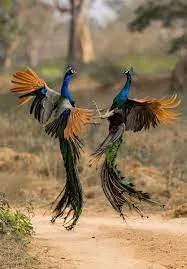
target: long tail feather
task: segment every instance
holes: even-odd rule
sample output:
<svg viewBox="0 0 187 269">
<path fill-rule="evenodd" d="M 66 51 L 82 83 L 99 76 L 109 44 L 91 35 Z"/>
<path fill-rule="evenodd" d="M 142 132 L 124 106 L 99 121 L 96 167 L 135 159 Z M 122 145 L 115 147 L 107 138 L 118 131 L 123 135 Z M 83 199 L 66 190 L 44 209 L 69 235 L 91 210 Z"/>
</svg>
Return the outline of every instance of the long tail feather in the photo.
<svg viewBox="0 0 187 269">
<path fill-rule="evenodd" d="M 67 180 L 64 188 L 57 198 L 55 202 L 56 202 L 56 205 L 54 209 L 54 214 L 51 221 L 54 222 L 58 217 L 62 217 L 64 220 L 64 226 L 67 230 L 71 230 L 76 224 L 79 217 L 81 215 L 83 202 L 83 196 L 81 184 L 79 178 L 76 164 L 76 160 L 77 156 L 75 156 L 74 147 L 71 141 L 67 140 L 63 139 L 65 140 L 60 140 L 60 147 L 63 154 L 64 165 L 66 170 Z"/>
<path fill-rule="evenodd" d="M 136 189 L 134 185 L 125 177 L 123 177 L 115 164 L 115 160 L 117 155 L 118 150 L 122 142 L 122 137 L 120 137 L 110 148 L 106 153 L 106 157 L 101 169 L 101 180 L 102 188 L 108 200 L 112 206 L 120 215 L 124 219 L 123 209 L 126 205 L 130 209 L 134 210 L 143 217 L 144 216 L 142 211 L 139 207 L 138 203 L 143 201 L 148 203 L 155 204 L 160 204 L 152 199 L 151 200 L 150 194 Z"/>
<path fill-rule="evenodd" d="M 89 163 L 91 167 L 93 164 L 97 164 L 100 159 L 104 153 L 106 153 L 109 148 L 123 135 L 124 131 L 124 125 L 122 124 L 115 128 L 115 131 L 111 131 L 113 130 L 111 129 L 108 135 L 103 142 L 102 142 L 91 156 L 93 157 L 90 161 Z"/>
<path fill-rule="evenodd" d="M 83 146 L 79 138 L 75 136 L 75 137 L 68 139 L 64 138 L 64 131 L 66 127 L 68 118 L 71 111 L 67 111 L 66 114 L 63 114 L 57 119 L 47 125 L 45 130 L 48 134 L 59 138 L 60 148 L 64 162 L 64 166 L 66 171 L 67 178 L 65 186 L 53 204 L 55 203 L 54 214 L 51 221 L 54 222 L 58 217 L 62 217 L 64 220 L 64 226 L 67 230 L 71 230 L 76 224 L 82 211 L 83 201 L 83 194 L 81 185 L 77 169 L 77 162 L 80 156 L 80 152 Z"/>
</svg>

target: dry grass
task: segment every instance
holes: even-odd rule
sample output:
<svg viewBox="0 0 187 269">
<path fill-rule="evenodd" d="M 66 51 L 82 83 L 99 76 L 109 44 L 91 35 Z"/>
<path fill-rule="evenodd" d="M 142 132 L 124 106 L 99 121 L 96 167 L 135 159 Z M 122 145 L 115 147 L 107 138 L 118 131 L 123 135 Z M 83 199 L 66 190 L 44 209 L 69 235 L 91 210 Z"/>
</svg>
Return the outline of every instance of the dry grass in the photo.
<svg viewBox="0 0 187 269">
<path fill-rule="evenodd" d="M 187 203 L 183 203 L 185 204 L 182 204 L 175 208 L 176 209 L 169 210 L 165 213 L 163 215 L 164 217 L 173 218 L 187 217 Z"/>
<path fill-rule="evenodd" d="M 0 238 L 0 250 L 1 248 L 0 255 L 0 268 L 3 269 L 18 269 L 26 268 L 28 269 L 33 268 L 37 268 L 38 261 L 37 260 L 34 256 L 31 256 L 28 254 L 27 245 L 21 241 L 17 241 L 12 237 L 8 236 L 4 236 Z"/>
</svg>

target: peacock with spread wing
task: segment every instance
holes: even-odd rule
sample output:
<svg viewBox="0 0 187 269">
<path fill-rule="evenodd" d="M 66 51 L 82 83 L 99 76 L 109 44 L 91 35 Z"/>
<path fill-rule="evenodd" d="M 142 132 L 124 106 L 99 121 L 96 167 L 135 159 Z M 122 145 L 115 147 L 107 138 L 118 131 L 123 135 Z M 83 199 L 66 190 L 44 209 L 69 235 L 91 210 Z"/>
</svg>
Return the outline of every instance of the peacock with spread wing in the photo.
<svg viewBox="0 0 187 269">
<path fill-rule="evenodd" d="M 57 92 L 49 88 L 44 80 L 40 78 L 34 71 L 29 68 L 23 71 L 19 71 L 14 74 L 12 80 L 13 86 L 10 91 L 19 95 L 19 101 L 17 106 L 19 107 L 27 103 L 30 99 L 34 98 L 30 107 L 30 114 L 34 114 L 35 119 L 45 126 L 46 133 L 59 139 L 60 148 L 63 159 L 67 177 L 66 183 L 63 189 L 55 201 L 54 213 L 52 218 L 52 222 L 55 222 L 56 218 L 60 217 L 64 217 L 64 227 L 70 231 L 75 225 L 82 211 L 83 199 L 82 189 L 78 174 L 77 165 L 83 145 L 78 136 L 80 132 L 86 124 L 90 123 L 92 118 L 92 110 L 85 109 L 76 107 L 69 90 L 69 85 L 75 72 L 74 68 L 70 67 L 66 71 L 60 93 Z"/>
<path fill-rule="evenodd" d="M 124 218 L 123 207 L 127 206 L 131 209 L 133 209 L 143 216 L 142 212 L 138 205 L 138 202 L 142 201 L 150 203 L 158 203 L 152 199 L 149 193 L 138 190 L 136 188 L 126 177 L 122 176 L 115 163 L 118 151 L 123 141 L 123 135 L 125 131 L 129 131 L 138 132 L 144 129 L 146 130 L 152 127 L 157 127 L 160 123 L 169 124 L 176 120 L 179 114 L 169 110 L 177 107 L 180 103 L 180 100 L 177 100 L 177 95 L 167 98 L 156 99 L 154 98 L 146 98 L 138 100 L 128 99 L 131 86 L 132 76 L 132 70 L 127 70 L 123 72 L 127 79 L 124 86 L 114 99 L 112 105 L 105 115 L 100 115 L 100 118 L 108 118 L 109 124 L 109 133 L 105 140 L 99 146 L 92 155 L 90 165 L 97 163 L 103 154 L 105 154 L 105 159 L 101 169 L 101 182 L 103 190 L 110 203 L 117 212 Z"/>
</svg>

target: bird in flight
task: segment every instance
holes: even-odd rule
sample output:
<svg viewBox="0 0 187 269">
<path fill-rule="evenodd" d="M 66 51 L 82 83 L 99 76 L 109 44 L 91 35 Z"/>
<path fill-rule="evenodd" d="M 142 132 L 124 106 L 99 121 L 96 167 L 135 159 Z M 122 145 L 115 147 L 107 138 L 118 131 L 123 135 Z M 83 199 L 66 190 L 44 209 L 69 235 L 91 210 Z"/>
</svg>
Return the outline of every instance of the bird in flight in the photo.
<svg viewBox="0 0 187 269">
<path fill-rule="evenodd" d="M 30 114 L 34 114 L 35 119 L 39 121 L 40 123 L 45 125 L 45 132 L 50 135 L 53 136 L 59 140 L 60 149 L 63 159 L 66 172 L 66 183 L 63 189 L 55 201 L 54 213 L 51 221 L 55 222 L 56 218 L 60 217 L 64 218 L 64 227 L 70 231 L 75 225 L 82 211 L 83 201 L 83 197 L 81 183 L 80 183 L 77 165 L 83 145 L 79 138 L 79 134 L 85 125 L 91 123 L 92 117 L 92 110 L 75 107 L 75 102 L 72 97 L 69 90 L 69 85 L 73 76 L 76 72 L 72 67 L 68 67 L 66 71 L 60 93 L 49 88 L 45 81 L 38 76 L 32 69 L 28 68 L 22 71 L 17 71 L 12 77 L 11 81 L 13 85 L 10 91 L 13 93 L 18 94 L 19 100 L 17 106 L 19 107 L 27 103 L 31 99 L 33 99 L 30 108 Z"/>
<path fill-rule="evenodd" d="M 133 99 L 129 99 L 129 94 L 131 86 L 133 69 L 129 70 L 125 70 L 123 73 L 126 77 L 125 85 L 115 97 L 111 106 L 105 114 L 101 116 L 99 109 L 98 110 L 101 119 L 107 118 L 109 122 L 109 133 L 105 139 L 98 147 L 92 155 L 92 159 L 90 161 L 90 166 L 98 163 L 103 154 L 106 156 L 101 168 L 101 182 L 103 190 L 112 207 L 119 213 L 122 218 L 124 218 L 123 207 L 127 206 L 131 209 L 133 209 L 143 216 L 142 212 L 138 205 L 138 202 L 142 201 L 150 203 L 158 203 L 152 199 L 149 193 L 137 190 L 133 183 L 121 174 L 115 163 L 118 151 L 123 141 L 123 135 L 125 131 L 129 131 L 138 132 L 142 130 L 147 130 L 151 127 L 156 128 L 160 123 L 169 124 L 178 118 L 179 114 L 170 110 L 175 108 L 180 104 L 180 100 L 177 100 L 177 94 L 167 99 L 166 97 L 158 99 L 153 98 Z"/>
</svg>

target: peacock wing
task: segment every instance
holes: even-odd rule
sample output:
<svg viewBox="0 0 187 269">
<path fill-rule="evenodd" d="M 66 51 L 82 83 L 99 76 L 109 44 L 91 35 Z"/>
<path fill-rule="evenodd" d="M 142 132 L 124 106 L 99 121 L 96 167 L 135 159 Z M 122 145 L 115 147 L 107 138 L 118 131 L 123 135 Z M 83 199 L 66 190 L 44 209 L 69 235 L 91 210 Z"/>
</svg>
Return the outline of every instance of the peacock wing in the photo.
<svg viewBox="0 0 187 269">
<path fill-rule="evenodd" d="M 27 68 L 26 70 L 18 71 L 13 74 L 12 77 L 11 81 L 13 85 L 11 89 L 9 90 L 12 92 L 20 94 L 30 93 L 35 91 L 46 86 L 46 85 L 45 81 L 38 76 L 31 68 Z"/>
<path fill-rule="evenodd" d="M 131 130 L 135 132 L 140 131 L 143 129 L 149 129 L 151 126 L 155 128 L 159 124 L 161 123 L 168 124 L 172 123 L 175 119 L 177 119 L 180 114 L 169 110 L 175 108 L 180 104 L 181 100 L 177 100 L 177 95 L 173 95 L 172 97 L 168 98 L 154 99 L 156 98 L 147 98 L 136 100 L 134 100 L 128 99 L 125 111 L 124 112 L 124 117 L 125 129 L 127 130 Z"/>
<path fill-rule="evenodd" d="M 92 110 L 75 107 L 72 107 L 71 110 L 70 116 L 69 116 L 66 127 L 64 131 L 64 135 L 65 139 L 69 139 L 68 140 L 74 137 L 77 137 L 82 130 L 84 129 L 85 125 L 91 122 L 93 116 L 93 112 Z"/>
<path fill-rule="evenodd" d="M 14 93 L 18 94 L 19 100 L 17 107 L 21 107 L 19 106 L 26 104 L 31 98 L 35 97 L 31 105 L 30 110 L 30 114 L 34 114 L 34 116 L 38 121 L 42 123 L 46 123 L 48 121 L 56 107 L 55 106 L 60 96 L 60 94 L 49 88 L 44 80 L 39 77 L 32 69 L 28 68 L 27 69 L 22 71 L 18 71 L 12 75 L 12 79 L 11 81 L 13 85 L 10 91 Z"/>
</svg>

